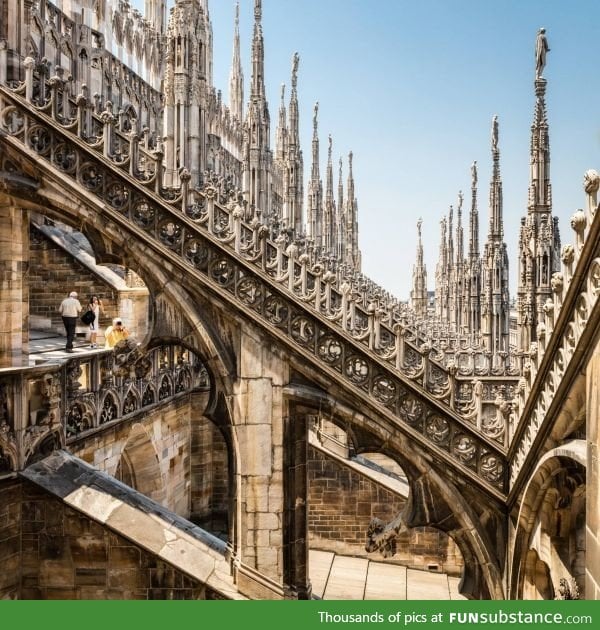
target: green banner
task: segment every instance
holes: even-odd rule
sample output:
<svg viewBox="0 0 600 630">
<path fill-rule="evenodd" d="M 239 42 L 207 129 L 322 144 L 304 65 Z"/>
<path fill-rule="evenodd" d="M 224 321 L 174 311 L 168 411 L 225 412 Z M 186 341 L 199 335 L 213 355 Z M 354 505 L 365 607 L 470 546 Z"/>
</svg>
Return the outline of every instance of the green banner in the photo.
<svg viewBox="0 0 600 630">
<path fill-rule="evenodd" d="M 3 627 L 31 628 L 35 624 L 47 630 L 113 630 L 138 628 L 168 630 L 183 623 L 189 629 L 206 628 L 209 623 L 217 630 L 224 630 L 232 627 L 241 628 L 300 630 L 319 628 L 323 630 L 352 626 L 376 628 L 407 628 L 413 630 L 452 628 L 473 628 L 479 626 L 542 628 L 562 625 L 597 627 L 600 622 L 600 601 L 486 601 L 482 602 L 456 601 L 342 601 L 272 602 L 260 601 L 238 602 L 222 602 L 58 601 L 0 601 L 0 617 Z"/>
</svg>

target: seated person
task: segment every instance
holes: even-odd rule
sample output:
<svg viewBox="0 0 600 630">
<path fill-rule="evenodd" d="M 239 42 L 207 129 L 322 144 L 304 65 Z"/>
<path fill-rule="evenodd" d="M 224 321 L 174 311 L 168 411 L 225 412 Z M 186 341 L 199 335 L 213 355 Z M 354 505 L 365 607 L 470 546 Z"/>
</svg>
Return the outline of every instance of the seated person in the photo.
<svg viewBox="0 0 600 630">
<path fill-rule="evenodd" d="M 113 319 L 113 325 L 108 327 L 105 331 L 105 348 L 109 349 L 114 347 L 118 342 L 129 337 L 129 331 L 123 326 L 122 319 L 118 317 Z"/>
</svg>

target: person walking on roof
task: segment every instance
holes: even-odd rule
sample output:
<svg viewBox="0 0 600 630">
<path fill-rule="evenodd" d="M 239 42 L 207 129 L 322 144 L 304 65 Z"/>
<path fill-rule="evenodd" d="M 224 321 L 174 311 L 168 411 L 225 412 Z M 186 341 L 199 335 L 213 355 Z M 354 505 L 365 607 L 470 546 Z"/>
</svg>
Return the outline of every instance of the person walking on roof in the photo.
<svg viewBox="0 0 600 630">
<path fill-rule="evenodd" d="M 65 347 L 66 352 L 72 353 L 77 321 L 78 316 L 82 309 L 82 306 L 77 298 L 78 294 L 74 291 L 72 291 L 67 298 L 62 301 L 58 309 L 61 314 L 67 337 L 66 348 Z"/>
</svg>

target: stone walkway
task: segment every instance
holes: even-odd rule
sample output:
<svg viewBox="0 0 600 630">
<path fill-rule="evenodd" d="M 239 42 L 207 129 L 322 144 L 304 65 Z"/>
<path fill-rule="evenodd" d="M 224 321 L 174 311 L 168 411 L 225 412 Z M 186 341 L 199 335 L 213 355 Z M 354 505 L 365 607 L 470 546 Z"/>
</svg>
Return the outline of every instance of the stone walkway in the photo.
<svg viewBox="0 0 600 630">
<path fill-rule="evenodd" d="M 310 578 L 313 589 L 313 596 L 318 599 L 333 600 L 442 600 L 466 599 L 457 592 L 460 578 L 444 574 L 412 569 L 403 566 L 374 561 L 364 558 L 341 556 L 330 552 L 310 550 L 309 556 Z"/>
<path fill-rule="evenodd" d="M 29 365 L 31 366 L 50 361 L 63 361 L 73 357 L 75 353 L 80 355 L 103 350 L 103 346 L 97 349 L 91 349 L 88 341 L 81 337 L 76 337 L 74 341 L 74 353 L 68 353 L 65 351 L 66 337 L 48 331 L 30 330 L 29 339 Z"/>
</svg>

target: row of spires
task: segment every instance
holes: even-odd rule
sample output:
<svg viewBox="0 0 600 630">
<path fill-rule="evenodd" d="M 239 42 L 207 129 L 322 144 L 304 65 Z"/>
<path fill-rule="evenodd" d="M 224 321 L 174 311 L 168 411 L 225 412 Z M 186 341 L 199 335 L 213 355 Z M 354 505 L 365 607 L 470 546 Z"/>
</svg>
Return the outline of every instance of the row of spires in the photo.
<svg viewBox="0 0 600 630">
<path fill-rule="evenodd" d="M 504 240 L 502 183 L 500 172 L 499 128 L 498 117 L 493 116 L 491 132 L 492 174 L 490 183 L 488 236 L 481 256 L 479 245 L 479 218 L 477 206 L 477 162 L 471 166 L 471 202 L 468 255 L 464 254 L 462 218 L 463 194 L 459 192 L 456 232 L 453 225 L 453 206 L 441 222 L 441 238 L 439 259 L 436 267 L 434 309 L 429 305 L 420 220 L 417 225 L 418 234 L 417 255 L 414 267 L 410 306 L 414 316 L 420 321 L 435 320 L 438 326 L 429 328 L 465 337 L 471 342 L 482 343 L 491 353 L 508 352 L 511 348 L 526 352 L 537 339 L 539 323 L 543 321 L 544 307 L 551 298 L 551 277 L 559 268 L 560 241 L 557 220 L 552 214 L 549 138 L 545 99 L 546 81 L 542 75 L 548 49 L 544 28 L 540 29 L 536 41 L 535 109 L 531 132 L 530 159 L 530 179 L 527 215 L 522 218 L 519 239 L 519 275 L 516 304 L 517 340 L 511 344 L 510 329 L 509 263 L 506 244 Z M 456 252 L 453 246 L 456 235 Z"/>
<path fill-rule="evenodd" d="M 318 127 L 318 102 L 314 104 L 311 175 L 308 182 L 306 224 L 304 223 L 303 156 L 300 146 L 298 93 L 297 88 L 300 57 L 297 52 L 292 56 L 291 89 L 288 111 L 285 104 L 285 84 L 282 84 L 274 157 L 274 170 L 279 172 L 281 180 L 280 194 L 282 207 L 278 209 L 283 222 L 298 237 L 305 236 L 311 241 L 317 256 L 329 256 L 357 271 L 361 269 L 361 257 L 358 242 L 357 204 L 354 192 L 354 180 L 352 168 L 353 153 L 348 154 L 347 198 L 345 202 L 342 178 L 342 157 L 339 161 L 338 199 L 336 204 L 333 191 L 332 136 L 328 136 L 328 156 L 325 197 L 323 197 L 323 185 L 320 175 L 320 161 Z M 257 100 L 264 108 L 264 118 L 268 120 L 268 109 L 264 85 L 264 51 L 261 22 L 262 9 L 260 0 L 255 0 L 255 22 L 252 49 L 253 76 L 249 109 Z M 230 79 L 230 109 L 241 121 L 243 117 L 243 74 L 240 55 L 239 2 L 235 11 L 233 52 Z M 276 200 L 271 200 L 271 205 L 277 205 Z"/>
<path fill-rule="evenodd" d="M 299 129 L 298 78 L 299 54 L 293 54 L 289 107 L 285 106 L 285 87 L 282 88 L 274 152 L 271 148 L 270 135 L 271 122 L 265 88 L 264 41 L 262 26 L 262 0 L 254 0 L 254 22 L 251 49 L 251 76 L 248 103 L 244 112 L 244 76 L 241 60 L 239 3 L 235 7 L 232 62 L 229 79 L 229 108 L 228 119 L 233 121 L 232 129 L 240 130 L 227 145 L 227 155 L 215 170 L 230 177 L 243 192 L 251 212 L 259 211 L 263 219 L 283 227 L 293 240 L 309 243 L 316 257 L 326 257 L 359 272 L 361 262 L 358 244 L 357 202 L 355 196 L 351 152 L 348 158 L 348 174 L 345 200 L 341 176 L 341 160 L 337 204 L 334 199 L 331 166 L 332 141 L 329 137 L 329 157 L 325 196 L 319 170 L 318 103 L 314 108 L 313 123 L 312 164 L 306 200 L 307 207 L 306 218 L 304 211 L 304 168 Z M 211 162 L 209 152 L 202 146 L 208 144 L 207 117 L 203 94 L 210 92 L 212 86 L 206 84 L 207 68 L 212 66 L 211 29 L 206 0 L 193 11 L 189 8 L 200 0 L 176 0 L 167 31 L 169 51 L 178 50 L 180 45 L 192 47 L 194 53 L 185 58 L 189 63 L 171 53 L 167 56 L 165 146 L 168 184 L 178 185 L 178 171 L 185 166 L 190 172 L 193 184 L 201 184 L 204 173 Z M 218 125 L 212 125 L 212 135 L 220 135 Z M 191 93 L 197 95 L 196 101 L 190 98 Z"/>
</svg>

